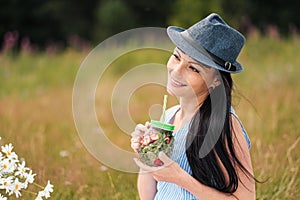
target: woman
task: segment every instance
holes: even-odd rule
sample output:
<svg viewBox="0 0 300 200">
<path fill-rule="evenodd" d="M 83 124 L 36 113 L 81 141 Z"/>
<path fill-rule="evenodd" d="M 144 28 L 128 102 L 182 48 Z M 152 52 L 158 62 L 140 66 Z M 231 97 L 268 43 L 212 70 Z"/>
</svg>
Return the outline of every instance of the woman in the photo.
<svg viewBox="0 0 300 200">
<path fill-rule="evenodd" d="M 175 126 L 174 136 L 175 140 L 173 153 L 171 159 L 160 151 L 159 158 L 165 164 L 161 167 L 150 167 L 135 159 L 136 164 L 142 169 L 138 179 L 138 189 L 141 200 L 156 199 L 168 200 L 175 199 L 255 199 L 255 184 L 249 151 L 250 142 L 243 126 L 231 106 L 232 79 L 230 74 L 239 72 L 243 69 L 236 59 L 244 44 L 245 40 L 241 34 L 229 26 L 216 14 L 212 14 L 186 30 L 178 27 L 168 27 L 167 31 L 170 38 L 176 47 L 167 64 L 168 74 L 167 90 L 172 95 L 179 97 L 180 105 L 171 108 L 167 111 L 166 120 Z M 131 146 L 137 152 L 144 133 L 149 127 L 149 122 L 144 125 L 138 124 L 132 135 Z"/>
</svg>

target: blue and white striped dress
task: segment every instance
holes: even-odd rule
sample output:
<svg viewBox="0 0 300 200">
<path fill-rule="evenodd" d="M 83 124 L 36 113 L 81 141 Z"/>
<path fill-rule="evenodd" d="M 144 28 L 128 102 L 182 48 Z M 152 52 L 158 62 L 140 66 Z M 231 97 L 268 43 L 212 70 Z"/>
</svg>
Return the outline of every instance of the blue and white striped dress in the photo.
<svg viewBox="0 0 300 200">
<path fill-rule="evenodd" d="M 155 198 L 155 200 L 193 200 L 197 199 L 193 194 L 175 184 L 167 182 L 158 182 L 157 185 L 157 192 Z M 191 175 L 192 173 L 191 169 L 187 160 L 186 154 L 185 151 L 185 145 L 187 133 L 188 133 L 189 123 L 188 123 L 176 131 L 174 134 L 175 141 L 174 142 L 174 147 L 173 152 L 171 158 L 179 164 L 181 168 L 182 168 Z M 180 105 L 177 105 L 167 110 L 166 115 L 166 121 L 170 122 L 173 118 L 180 107 Z M 240 124 L 241 124 L 244 135 L 248 144 L 248 148 L 250 148 L 250 141 L 248 136 L 240 120 L 239 119 Z M 231 113 L 235 115 L 238 118 L 233 109 L 231 109 Z"/>
</svg>

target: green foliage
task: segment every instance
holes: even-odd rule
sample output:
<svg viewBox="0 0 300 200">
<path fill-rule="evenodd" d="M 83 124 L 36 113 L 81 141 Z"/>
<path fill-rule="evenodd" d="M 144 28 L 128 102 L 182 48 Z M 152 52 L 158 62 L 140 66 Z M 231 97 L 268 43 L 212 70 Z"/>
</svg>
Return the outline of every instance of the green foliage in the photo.
<svg viewBox="0 0 300 200">
<path fill-rule="evenodd" d="M 296 31 L 295 28 L 299 28 L 300 23 L 300 19 L 298 16 L 299 1 L 293 0 L 280 1 L 278 0 L 267 0 L 263 1 L 257 0 L 252 0 L 248 2 L 247 13 L 253 24 L 263 31 L 268 31 L 268 26 L 272 25 L 276 27 L 282 33 L 288 34 L 291 31 Z"/>
<path fill-rule="evenodd" d="M 136 26 L 136 16 L 133 15 L 134 12 L 130 9 L 127 4 L 120 0 L 114 0 L 110 1 L 107 1 L 101 2 L 97 8 L 95 15 L 96 15 L 96 19 L 95 28 L 93 32 L 94 34 L 95 41 L 99 42 L 99 40 L 102 40 L 108 37 Z"/>
<path fill-rule="evenodd" d="M 78 35 L 83 38 L 90 39 L 91 30 L 90 30 L 94 22 L 93 10 L 95 6 L 95 3 L 99 0 L 79 1 L 67 1 L 53 0 L 49 1 L 31 0 L 26 1 L 18 0 L 11 1 L 0 1 L 0 21 L 1 25 L 0 29 L 1 43 L 6 32 L 13 31 L 19 31 L 19 44 L 21 43 L 22 39 L 28 37 L 33 44 L 43 47 L 53 43 L 58 43 L 61 45 L 65 45 L 68 41 L 69 37 L 73 35 Z"/>
<path fill-rule="evenodd" d="M 64 47 L 70 45 L 70 37 L 77 36 L 85 41 L 96 44 L 110 36 L 122 31 L 138 27 L 146 27 L 150 26 L 159 27 L 165 27 L 171 25 L 180 26 L 186 28 L 213 12 L 219 13 L 229 24 L 246 34 L 256 28 L 263 33 L 276 32 L 282 35 L 287 35 L 296 33 L 300 26 L 300 20 L 298 16 L 298 12 L 299 2 L 294 0 L 278 1 L 268 0 L 264 1 L 254 0 L 246 0 L 242 1 L 230 0 L 162 0 L 145 1 L 137 0 L 91 0 L 87 1 L 55 0 L 30 0 L 24 1 L 20 0 L 0 1 L 0 43 L 6 43 L 2 40 L 7 32 L 15 31 L 19 32 L 17 44 L 19 47 L 25 38 L 29 38 L 32 44 L 36 45 L 43 48 L 55 44 Z"/>
<path fill-rule="evenodd" d="M 17 55 L 12 55 L 8 53 L 0 55 L 0 62 L 2 63 L 0 69 L 0 82 L 1 88 L 0 93 L 0 97 L 11 94 L 17 94 L 23 96 L 29 96 L 35 93 L 38 93 L 56 85 L 57 86 L 69 85 L 73 83 L 74 79 L 80 63 L 82 56 L 78 52 L 66 50 L 63 54 L 57 55 L 52 55 L 41 53 L 31 55 L 24 52 Z"/>
<path fill-rule="evenodd" d="M 140 27 L 150 26 L 151 27 L 165 27 L 167 19 L 174 4 L 174 0 L 162 0 L 164 1 L 158 0 L 149 1 L 133 0 L 122 0 L 129 6 L 136 16 L 137 24 Z"/>
<path fill-rule="evenodd" d="M 220 0 L 201 1 L 197 0 L 177 0 L 173 5 L 171 8 L 171 13 L 172 13 L 169 17 L 168 24 L 170 24 L 182 27 L 187 28 L 195 23 L 209 14 L 213 12 L 219 13 L 221 16 L 222 12 L 221 6 L 220 4 Z"/>
</svg>

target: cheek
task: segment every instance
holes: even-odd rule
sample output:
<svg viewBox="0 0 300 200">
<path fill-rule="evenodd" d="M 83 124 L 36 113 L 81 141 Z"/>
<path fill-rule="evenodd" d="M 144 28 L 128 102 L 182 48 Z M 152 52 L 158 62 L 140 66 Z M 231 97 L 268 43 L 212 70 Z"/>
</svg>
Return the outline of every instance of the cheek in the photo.
<svg viewBox="0 0 300 200">
<path fill-rule="evenodd" d="M 207 84 L 204 79 L 201 77 L 199 78 L 198 76 L 197 78 L 191 79 L 189 80 L 189 84 L 194 91 L 194 92 L 198 92 L 205 91 L 207 90 L 207 86 L 208 82 Z"/>
<path fill-rule="evenodd" d="M 168 72 L 172 70 L 172 63 L 171 58 L 170 58 L 167 63 L 167 68 Z"/>
</svg>

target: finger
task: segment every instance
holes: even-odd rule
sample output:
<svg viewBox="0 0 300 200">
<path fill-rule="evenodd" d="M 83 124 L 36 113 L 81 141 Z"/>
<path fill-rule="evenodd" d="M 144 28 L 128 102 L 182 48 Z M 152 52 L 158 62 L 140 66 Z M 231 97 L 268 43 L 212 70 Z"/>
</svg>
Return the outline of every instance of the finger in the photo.
<svg viewBox="0 0 300 200">
<path fill-rule="evenodd" d="M 143 172 L 151 172 L 161 169 L 161 167 L 152 167 L 145 164 L 138 159 L 137 158 L 133 158 L 136 164 L 140 167 Z"/>
<path fill-rule="evenodd" d="M 151 167 L 143 163 L 138 159 L 137 158 L 133 158 L 137 166 L 141 168 L 141 170 L 145 171 L 146 172 L 150 172 L 151 171 Z"/>
<path fill-rule="evenodd" d="M 136 130 L 130 134 L 132 135 L 130 136 L 135 137 L 142 137 L 143 134 L 144 133 L 138 130 Z"/>
<path fill-rule="evenodd" d="M 137 154 L 140 147 L 140 143 L 131 143 L 131 147 Z"/>
<path fill-rule="evenodd" d="M 148 129 L 145 125 L 141 124 L 139 124 L 135 127 L 135 131 L 144 132 Z"/>
<path fill-rule="evenodd" d="M 137 136 L 136 137 L 132 137 L 131 139 L 131 143 L 140 143 L 141 139 L 141 137 Z"/>
<path fill-rule="evenodd" d="M 150 128 L 150 124 L 151 125 L 149 121 L 146 121 L 145 126 L 146 128 Z"/>
<path fill-rule="evenodd" d="M 134 137 L 143 137 L 143 136 L 148 129 L 143 125 L 142 124 L 138 124 L 135 129 L 134 132 L 131 133 L 131 136 Z"/>
<path fill-rule="evenodd" d="M 165 166 L 169 165 L 174 162 L 173 160 L 168 157 L 165 153 L 161 151 L 160 153 L 159 151 L 158 157 L 164 164 Z"/>
<path fill-rule="evenodd" d="M 138 130 L 139 131 L 135 131 L 131 133 L 131 137 L 133 138 L 137 138 L 142 139 L 145 132 L 142 132 Z"/>
</svg>

